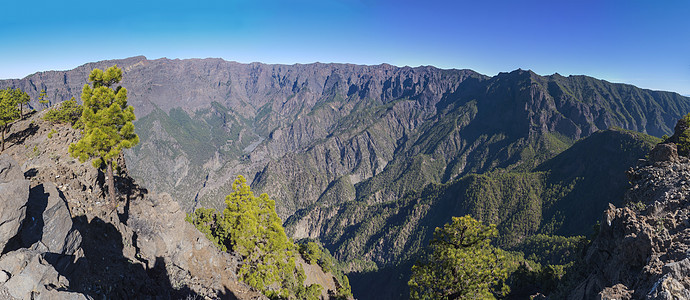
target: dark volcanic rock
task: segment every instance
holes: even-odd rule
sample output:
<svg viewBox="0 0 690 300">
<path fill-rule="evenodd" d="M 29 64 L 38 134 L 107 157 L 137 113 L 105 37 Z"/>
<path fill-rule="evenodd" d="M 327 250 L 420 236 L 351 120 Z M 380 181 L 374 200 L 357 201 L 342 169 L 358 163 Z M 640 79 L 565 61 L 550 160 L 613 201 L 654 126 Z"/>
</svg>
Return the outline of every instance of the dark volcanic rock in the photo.
<svg viewBox="0 0 690 300">
<path fill-rule="evenodd" d="M 60 275 L 50 263 L 45 260 L 43 255 L 47 249 L 36 243 L 36 246 L 29 249 L 23 248 L 4 255 L 0 258 L 0 268 L 9 275 L 9 279 L 3 285 L 11 296 L 17 299 L 87 299 L 84 295 L 57 289 L 64 289 L 69 283 L 66 278 Z"/>
<path fill-rule="evenodd" d="M 18 233 L 20 227 L 24 219 L 26 211 L 26 206 L 29 194 L 29 181 L 24 179 L 24 176 L 15 160 L 6 155 L 0 155 L 0 249 L 4 249 L 7 242 Z"/>
<path fill-rule="evenodd" d="M 20 229 L 19 231 L 13 230 L 14 239 L 11 243 L 8 236 L 3 236 L 0 241 L 6 252 L 0 258 L 0 272 L 7 277 L 2 286 L 10 296 L 19 299 L 86 299 L 81 294 L 55 290 L 69 285 L 69 281 L 56 270 L 56 266 L 63 272 L 65 267 L 81 257 L 81 235 L 73 228 L 71 215 L 65 201 L 59 197 L 59 192 L 52 183 L 41 184 L 40 193 L 36 187 L 29 193 L 29 181 L 25 179 L 16 161 L 4 154 L 0 159 L 0 181 L 0 197 L 4 205 L 1 216 L 8 221 L 2 226 Z M 50 262 L 46 259 L 46 255 L 50 256 Z"/>
<path fill-rule="evenodd" d="M 569 299 L 592 299 L 609 295 L 616 295 L 620 298 L 649 299 L 690 299 L 690 230 L 690 162 L 685 156 L 675 161 L 668 159 L 660 159 L 653 163 L 644 164 L 628 172 L 632 187 L 626 194 L 627 207 L 617 208 L 612 205 L 606 211 L 602 220 L 599 234 L 586 254 L 586 262 L 590 272 L 586 280 L 570 295 Z M 656 152 L 670 152 L 668 146 L 659 146 Z"/>
<path fill-rule="evenodd" d="M 660 162 L 669 161 L 667 162 L 677 163 L 679 160 L 676 144 L 671 143 L 658 144 L 650 153 L 649 156 L 649 160 L 653 162 Z"/>
<path fill-rule="evenodd" d="M 60 198 L 59 193 L 54 184 L 50 183 L 43 183 L 44 193 L 48 195 L 46 208 L 41 217 L 43 225 L 42 232 L 41 242 L 48 248 L 48 252 L 59 254 L 72 255 L 78 250 L 82 240 L 79 232 L 73 228 L 72 216 L 64 200 Z"/>
</svg>

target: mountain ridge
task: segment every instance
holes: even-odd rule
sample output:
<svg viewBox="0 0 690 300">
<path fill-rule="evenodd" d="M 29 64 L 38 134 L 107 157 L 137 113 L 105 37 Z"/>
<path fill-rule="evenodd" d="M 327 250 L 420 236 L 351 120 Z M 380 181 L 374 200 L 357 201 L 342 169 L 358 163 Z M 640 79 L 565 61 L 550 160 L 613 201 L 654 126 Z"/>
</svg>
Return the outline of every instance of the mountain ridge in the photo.
<svg viewBox="0 0 690 300">
<path fill-rule="evenodd" d="M 401 150 L 400 143 L 409 140 L 419 126 L 432 122 L 424 130 L 434 129 L 437 123 L 468 138 L 446 139 L 446 150 L 452 157 L 459 149 L 457 143 L 473 143 L 482 137 L 481 131 L 497 131 L 498 135 L 483 137 L 496 148 L 511 146 L 515 151 L 499 150 L 489 162 L 472 148 L 486 150 L 481 144 L 466 146 L 465 155 L 454 159 L 449 170 L 436 180 L 445 181 L 468 172 L 482 172 L 507 159 L 519 163 L 514 152 L 531 143 L 539 147 L 542 133 L 564 135 L 567 143 L 613 125 L 659 136 L 671 132 L 672 123 L 688 108 L 688 99 L 673 93 L 660 93 L 661 105 L 648 100 L 658 93 L 620 84 L 610 84 L 585 76 L 540 76 L 531 71 L 517 70 L 490 77 L 468 70 L 446 70 L 433 67 L 396 67 L 388 65 L 369 66 L 346 64 L 269 65 L 260 63 L 244 64 L 215 59 L 172 60 L 164 58 L 151 61 L 142 56 L 85 64 L 70 71 L 53 71 L 33 74 L 20 80 L 0 81 L 0 87 L 21 87 L 35 98 L 41 87 L 47 88 L 48 99 L 56 103 L 78 95 L 86 73 L 92 68 L 118 63 L 126 70 L 123 85 L 130 90 L 130 101 L 136 110 L 140 130 L 151 130 L 156 141 L 146 139 L 137 150 L 128 152 L 135 177 L 153 179 L 154 189 L 187 191 L 178 195 L 187 207 L 192 199 L 217 197 L 229 177 L 214 171 L 236 165 L 258 187 L 266 184 L 254 178 L 273 160 L 280 160 L 290 153 L 304 153 L 319 147 L 319 141 L 335 142 L 334 150 L 356 141 L 361 145 L 351 145 L 357 154 L 368 144 L 371 161 L 353 169 L 352 162 L 340 160 L 345 168 L 340 170 L 320 170 L 332 173 L 308 201 L 313 202 L 326 186 L 346 173 L 350 174 L 352 183 L 356 184 L 382 171 Z M 144 163 L 144 157 L 160 157 L 163 152 L 183 152 L 160 167 Z M 189 159 L 204 141 L 199 132 L 208 132 L 208 138 L 215 140 L 209 150 L 198 154 L 198 159 Z M 455 124 L 441 124 L 449 115 L 444 110 L 465 119 Z M 620 93 L 628 93 L 640 103 L 630 107 L 618 99 L 629 96 Z M 194 131 L 175 123 L 190 123 L 203 118 Z M 284 189 L 270 188 L 279 198 L 288 197 Z M 154 144 L 173 143 L 162 150 L 150 147 Z M 417 149 L 411 149 L 413 153 L 427 152 L 417 140 Z M 386 117 L 386 123 L 376 123 L 373 117 Z M 443 137 L 427 135 L 431 141 L 443 141 Z M 294 209 L 280 212 L 285 219 Z M 452 129 L 458 125 L 470 128 L 460 131 Z M 177 140 L 180 135 L 192 137 L 184 141 Z M 362 127 L 361 121 L 379 129 Z M 167 184 L 165 178 L 181 177 Z M 147 169 L 157 170 L 156 174 L 146 174 Z M 342 130 L 353 132 L 348 136 L 341 135 Z M 194 182 L 187 185 L 178 185 L 184 181 Z M 610 101 L 612 105 L 596 106 Z M 160 110 L 154 118 L 146 118 Z M 363 157 L 354 157 L 356 164 Z M 196 176 L 176 176 L 185 173 Z M 216 151 L 219 147 L 230 151 Z M 456 111 L 460 105 L 465 111 Z"/>
<path fill-rule="evenodd" d="M 402 153 L 431 155 L 437 161 L 440 154 L 449 165 L 432 167 L 427 173 L 436 182 L 445 182 L 460 175 L 503 167 L 533 166 L 556 153 L 572 141 L 613 125 L 659 136 L 672 131 L 673 122 L 689 108 L 689 100 L 675 93 L 659 93 L 622 84 L 612 84 L 584 76 L 540 76 L 529 70 L 517 70 L 490 77 L 468 70 L 446 70 L 433 67 L 397 67 L 385 64 L 374 66 L 343 64 L 269 65 L 260 63 L 244 64 L 216 59 L 171 60 L 166 58 L 151 60 L 138 56 L 125 59 L 87 63 L 72 70 L 37 73 L 20 80 L 0 81 L 0 88 L 9 86 L 22 88 L 35 98 L 41 87 L 47 88 L 48 99 L 57 102 L 78 96 L 89 69 L 119 63 L 125 72 L 123 84 L 129 90 L 143 144 L 127 154 L 135 178 L 147 179 L 155 190 L 171 192 L 189 211 L 195 199 L 206 206 L 218 201 L 228 189 L 226 184 L 237 173 L 243 173 L 258 188 L 275 196 L 279 202 L 289 198 L 305 199 L 279 206 L 279 213 L 284 219 L 297 209 L 315 201 L 335 182 L 348 182 L 342 176 L 347 175 L 351 184 L 356 185 L 381 173 Z M 304 161 L 305 155 L 313 157 L 310 166 L 303 166 L 317 173 L 314 192 L 301 189 L 305 178 L 284 182 L 280 188 L 275 183 L 290 177 L 287 164 L 297 165 L 296 160 Z M 358 188 L 359 194 L 381 195 L 384 191 Z M 314 167 L 328 161 L 339 163 L 339 168 Z M 155 164 L 147 163 L 145 157 L 156 157 L 163 160 Z M 554 152 L 543 157 L 528 157 L 544 151 Z M 401 170 L 410 168 L 412 162 L 401 162 Z M 268 185 L 267 178 L 280 178 Z M 432 131 L 440 130 L 453 138 Z M 324 156 L 329 148 L 334 155 Z M 439 174 L 436 168 L 446 169 Z"/>
<path fill-rule="evenodd" d="M 671 133 L 676 120 L 690 110 L 690 99 L 674 93 L 640 89 L 630 85 L 611 83 L 586 76 L 541 76 L 529 70 L 516 70 L 491 77 L 468 70 L 339 64 L 278 65 L 233 63 L 218 59 L 177 60 L 136 58 L 90 63 L 70 71 L 39 74 L 13 81 L 0 81 L 0 87 L 21 87 L 34 97 L 43 86 L 51 99 L 63 101 L 79 94 L 89 68 L 107 66 L 117 61 L 124 70 L 123 86 L 127 88 L 138 119 L 135 124 L 142 143 L 126 154 L 129 170 L 137 180 L 144 181 L 155 191 L 168 191 L 187 212 L 199 206 L 220 207 L 235 175 L 244 174 L 255 191 L 268 193 L 275 200 L 278 213 L 295 238 L 316 237 L 340 259 L 353 256 L 361 250 L 326 236 L 323 228 L 330 227 L 334 233 L 343 231 L 354 222 L 340 213 L 350 210 L 365 215 L 427 189 L 443 194 L 443 186 L 467 176 L 508 186 L 524 179 L 528 182 L 542 180 L 543 175 L 497 177 L 491 174 L 530 172 L 585 138 L 612 127 L 644 132 L 658 136 Z M 379 266 L 414 254 L 380 249 L 364 256 L 351 267 L 353 271 Z M 342 232 L 354 240 L 370 240 L 369 247 L 380 240 L 364 230 Z M 432 205 L 405 211 L 399 219 L 411 218 L 439 208 Z M 528 234 L 551 221 L 538 217 L 530 218 Z M 422 237 L 434 228 L 407 228 L 411 235 Z M 555 221 L 553 231 L 557 232 L 562 225 Z M 418 247 L 424 238 L 415 238 Z"/>
</svg>

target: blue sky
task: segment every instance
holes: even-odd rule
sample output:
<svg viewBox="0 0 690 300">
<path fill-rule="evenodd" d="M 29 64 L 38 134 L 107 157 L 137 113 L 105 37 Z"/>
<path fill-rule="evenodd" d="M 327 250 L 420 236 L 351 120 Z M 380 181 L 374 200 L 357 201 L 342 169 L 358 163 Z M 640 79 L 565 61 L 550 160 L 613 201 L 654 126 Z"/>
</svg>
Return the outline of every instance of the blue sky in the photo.
<svg viewBox="0 0 690 300">
<path fill-rule="evenodd" d="M 557 72 L 563 75 L 582 74 L 615 82 L 630 83 L 644 88 L 673 91 L 690 96 L 690 1 L 589 1 L 531 0 L 521 1 L 432 1 L 325 0 L 187 1 L 13 1 L 3 4 L 3 14 L 0 18 L 0 78 L 21 78 L 37 71 L 70 69 L 87 62 L 141 55 L 150 58 L 194 58 L 217 57 L 240 62 L 291 63 L 332 62 L 367 64 L 387 63 L 400 66 L 432 65 L 442 68 L 469 68 L 489 76 L 523 67 L 545 76 Z"/>
</svg>

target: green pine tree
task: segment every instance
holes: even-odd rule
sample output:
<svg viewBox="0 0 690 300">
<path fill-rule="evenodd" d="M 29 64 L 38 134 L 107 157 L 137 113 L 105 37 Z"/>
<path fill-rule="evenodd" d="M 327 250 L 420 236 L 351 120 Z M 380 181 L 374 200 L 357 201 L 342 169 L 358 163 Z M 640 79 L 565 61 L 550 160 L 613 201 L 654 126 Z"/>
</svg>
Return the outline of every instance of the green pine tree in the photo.
<svg viewBox="0 0 690 300">
<path fill-rule="evenodd" d="M 23 106 L 29 103 L 30 99 L 30 96 L 25 92 L 18 88 L 17 88 L 13 90 L 12 91 L 15 103 L 19 106 L 20 118 L 24 117 L 23 116 Z"/>
<path fill-rule="evenodd" d="M 5 151 L 5 134 L 8 129 L 10 123 L 20 117 L 21 113 L 17 106 L 18 101 L 16 97 L 17 93 L 13 89 L 7 88 L 9 89 L 0 90 L 0 115 L 1 137 L 1 151 Z"/>
<path fill-rule="evenodd" d="M 265 194 L 255 197 L 243 176 L 238 176 L 232 186 L 233 192 L 225 198 L 226 207 L 222 214 L 213 209 L 200 208 L 193 214 L 187 216 L 186 220 L 193 224 L 221 249 L 225 251 L 233 251 L 242 256 L 243 261 L 238 270 L 238 276 L 244 282 L 262 292 L 273 299 L 319 299 L 321 287 L 317 285 L 304 286 L 305 275 L 303 269 L 297 265 L 295 259 L 297 252 L 296 247 L 291 240 L 287 238 L 280 219 L 275 211 L 275 202 Z"/>
<path fill-rule="evenodd" d="M 49 106 L 49 100 L 46 99 L 46 92 L 44 88 L 39 94 L 38 101 L 41 104 L 46 108 Z"/>
<path fill-rule="evenodd" d="M 307 243 L 299 245 L 299 251 L 302 256 L 307 263 L 312 264 L 317 264 L 321 258 L 322 254 L 322 251 L 318 244 L 311 242 L 307 242 Z"/>
<path fill-rule="evenodd" d="M 408 283 L 410 287 L 410 295 L 412 299 L 494 299 L 494 294 L 503 295 L 507 292 L 506 287 L 500 285 L 508 276 L 507 268 L 504 262 L 505 258 L 501 250 L 490 245 L 491 238 L 498 236 L 496 226 L 492 224 L 487 226 L 468 215 L 461 217 L 453 217 L 451 223 L 447 224 L 442 228 L 436 228 L 433 239 L 430 243 L 431 251 L 429 257 L 413 266 L 411 278 Z"/>
<path fill-rule="evenodd" d="M 82 132 L 83 136 L 77 143 L 70 144 L 69 153 L 83 162 L 93 158 L 92 164 L 96 168 L 106 171 L 109 200 L 112 206 L 116 206 L 113 169 L 115 160 L 124 148 L 131 148 L 139 142 L 139 137 L 135 134 L 133 122 L 135 120 L 134 107 L 127 105 L 127 90 L 121 86 L 111 89 L 112 85 L 120 82 L 122 78 L 122 70 L 115 65 L 106 70 L 94 69 L 88 77 L 93 86 L 84 85 L 81 97 L 83 104 L 83 111 L 81 117 L 84 127 Z"/>
</svg>

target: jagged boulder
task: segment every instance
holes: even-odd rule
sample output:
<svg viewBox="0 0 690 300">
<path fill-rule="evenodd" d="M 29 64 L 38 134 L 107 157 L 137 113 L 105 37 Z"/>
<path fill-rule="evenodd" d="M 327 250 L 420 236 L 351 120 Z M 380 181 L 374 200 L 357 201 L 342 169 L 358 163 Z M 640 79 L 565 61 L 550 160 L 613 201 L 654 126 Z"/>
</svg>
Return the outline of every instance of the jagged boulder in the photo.
<svg viewBox="0 0 690 300">
<path fill-rule="evenodd" d="M 45 182 L 36 186 L 31 189 L 29 201 L 27 205 L 27 216 L 20 232 L 20 235 L 23 247 L 29 247 L 34 243 L 39 241 L 47 247 L 47 252 L 58 254 L 73 255 L 78 251 L 82 239 L 80 233 L 73 228 L 72 217 L 68 207 L 63 199 L 61 198 L 60 193 L 53 183 L 49 182 Z"/>
<path fill-rule="evenodd" d="M 3 255 L 0 259 L 0 270 L 9 278 L 1 287 L 12 297 L 16 299 L 86 299 L 84 295 L 58 290 L 66 287 L 70 284 L 65 277 L 61 276 L 49 262 L 43 257 L 47 249 L 42 243 L 36 243 L 32 248 L 22 248 Z"/>
<path fill-rule="evenodd" d="M 8 241 L 17 234 L 25 217 L 27 203 L 29 195 L 29 181 L 25 179 L 16 161 L 9 156 L 4 154 L 0 156 L 0 251 L 5 248 Z"/>
<path fill-rule="evenodd" d="M 663 143 L 659 144 L 653 148 L 649 155 L 649 160 L 653 162 L 668 162 L 677 163 L 679 160 L 677 148 L 676 144 L 670 143 Z"/>
<path fill-rule="evenodd" d="M 686 258 L 680 261 L 667 264 L 663 266 L 662 271 L 663 276 L 652 285 L 652 288 L 648 295 L 648 299 L 690 299 L 690 258 Z"/>
<path fill-rule="evenodd" d="M 42 215 L 44 224 L 41 242 L 47 246 L 49 252 L 60 254 L 71 255 L 75 254 L 78 250 L 81 243 L 81 236 L 79 232 L 73 228 L 72 216 L 64 200 L 59 197 L 59 192 L 53 183 L 43 183 L 44 189 L 48 196 L 46 208 Z"/>
<path fill-rule="evenodd" d="M 596 300 L 628 300 L 632 299 L 632 291 L 628 290 L 626 286 L 622 284 L 618 284 L 611 287 L 604 288 L 597 296 Z"/>
<path fill-rule="evenodd" d="M 28 182 L 24 182 L 26 190 L 26 199 L 22 207 L 22 219 L 21 226 L 17 225 L 19 231 L 14 234 L 20 238 L 9 245 L 9 251 L 0 257 L 1 289 L 7 293 L 3 296 L 19 299 L 86 299 L 82 294 L 56 290 L 69 286 L 69 282 L 56 268 L 63 271 L 81 256 L 81 235 L 73 228 L 70 212 L 64 200 L 60 198 L 57 188 L 49 182 L 35 186 L 29 193 Z M 15 168 L 15 177 L 22 174 L 11 160 L 8 169 Z M 0 164 L 7 161 L 0 158 Z M 3 173 L 5 178 L 10 177 Z"/>
</svg>

